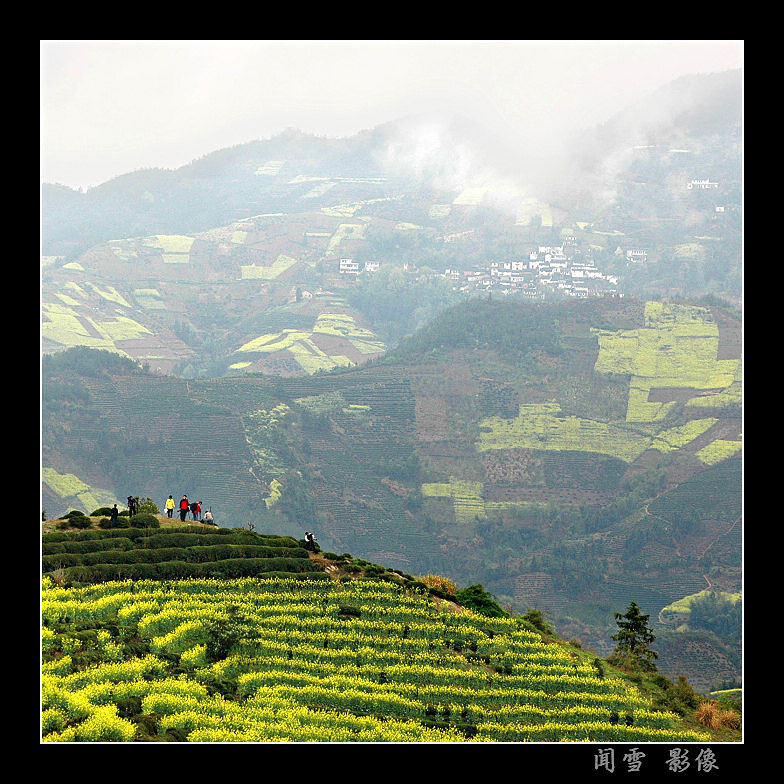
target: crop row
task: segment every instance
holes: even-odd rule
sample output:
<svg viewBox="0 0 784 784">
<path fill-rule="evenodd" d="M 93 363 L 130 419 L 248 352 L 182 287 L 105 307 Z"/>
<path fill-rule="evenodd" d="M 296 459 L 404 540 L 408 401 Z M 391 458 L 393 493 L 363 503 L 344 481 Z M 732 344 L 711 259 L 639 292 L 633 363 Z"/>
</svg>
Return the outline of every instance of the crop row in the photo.
<svg viewBox="0 0 784 784">
<path fill-rule="evenodd" d="M 518 619 L 440 612 L 425 595 L 409 594 L 395 584 L 370 580 L 343 582 L 288 577 L 281 579 L 143 581 L 60 588 L 46 581 L 42 599 L 43 646 L 48 658 L 43 679 L 44 740 L 132 740 L 137 729 L 117 708 L 136 698 L 145 717 L 157 717 L 157 733 L 181 732 L 189 741 L 338 740 L 398 741 L 533 740 L 691 740 L 703 737 L 675 729 L 675 717 L 653 710 L 645 698 L 616 679 L 602 677 L 568 650 L 542 641 L 538 633 Z M 229 606 L 248 626 L 227 657 L 208 658 L 212 622 L 227 616 Z M 81 623 L 114 630 L 93 632 L 102 661 L 90 667 L 76 663 L 78 640 L 68 631 Z M 120 628 L 152 653 L 123 658 L 125 649 L 114 636 Z M 224 698 L 219 692 L 234 682 L 234 696 Z M 173 662 L 179 662 L 176 679 L 172 677 Z"/>
</svg>

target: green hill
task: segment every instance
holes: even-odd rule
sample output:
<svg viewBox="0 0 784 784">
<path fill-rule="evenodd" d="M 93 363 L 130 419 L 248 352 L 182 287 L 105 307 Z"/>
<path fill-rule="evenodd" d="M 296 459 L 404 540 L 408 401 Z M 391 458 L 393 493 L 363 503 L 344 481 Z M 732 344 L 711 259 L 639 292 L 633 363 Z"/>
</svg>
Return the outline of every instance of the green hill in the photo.
<svg viewBox="0 0 784 784">
<path fill-rule="evenodd" d="M 679 688 L 661 678 L 655 683 L 614 670 L 590 653 L 543 632 L 525 618 L 477 613 L 458 603 L 463 592 L 451 595 L 397 571 L 344 555 L 308 553 L 287 537 L 192 525 L 184 529 L 164 522 L 163 528 L 91 530 L 45 534 L 42 609 L 42 732 L 44 741 L 221 741 L 423 742 L 508 741 L 661 741 L 738 740 L 738 736 L 701 727 L 672 695 Z M 259 558 L 234 559 L 235 549 L 264 551 Z M 260 573 L 254 564 L 273 561 L 282 570 Z M 196 563 L 209 571 L 188 571 Z M 176 542 L 179 553 L 162 546 Z"/>
</svg>

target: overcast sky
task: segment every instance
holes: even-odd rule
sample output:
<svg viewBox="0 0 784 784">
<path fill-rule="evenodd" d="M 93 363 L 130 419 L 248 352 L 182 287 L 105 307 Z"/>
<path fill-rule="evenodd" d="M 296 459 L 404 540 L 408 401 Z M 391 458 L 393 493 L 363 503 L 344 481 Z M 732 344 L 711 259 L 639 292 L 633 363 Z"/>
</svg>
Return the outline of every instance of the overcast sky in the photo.
<svg viewBox="0 0 784 784">
<path fill-rule="evenodd" d="M 407 115 L 434 111 L 468 116 L 511 137 L 555 143 L 564 131 L 593 126 L 645 94 L 682 75 L 720 71 L 742 67 L 742 41 L 97 41 L 41 41 L 41 180 L 87 189 L 118 175 L 144 167 L 176 168 L 214 150 L 251 140 L 269 138 L 289 126 L 324 136 L 346 136 Z"/>
</svg>

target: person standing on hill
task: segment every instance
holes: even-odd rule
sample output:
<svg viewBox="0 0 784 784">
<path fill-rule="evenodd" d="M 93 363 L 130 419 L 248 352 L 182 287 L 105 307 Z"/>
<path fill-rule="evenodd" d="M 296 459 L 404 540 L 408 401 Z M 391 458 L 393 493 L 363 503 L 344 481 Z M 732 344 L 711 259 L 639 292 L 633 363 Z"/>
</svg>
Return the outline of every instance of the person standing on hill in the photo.
<svg viewBox="0 0 784 784">
<path fill-rule="evenodd" d="M 136 513 L 136 499 L 132 496 L 127 497 L 128 505 L 129 516 L 133 517 Z"/>
<path fill-rule="evenodd" d="M 201 519 L 201 511 L 202 503 L 203 502 L 200 501 L 196 502 L 195 519 Z"/>
<path fill-rule="evenodd" d="M 174 507 L 175 509 L 175 503 L 171 494 L 165 502 L 165 507 L 168 518 L 172 518 Z"/>
<path fill-rule="evenodd" d="M 118 519 L 119 512 L 116 502 L 113 507 L 110 511 L 110 520 L 113 527 L 117 523 Z"/>
<path fill-rule="evenodd" d="M 190 510 L 192 514 L 192 518 L 194 521 L 197 520 L 197 502 L 193 501 L 195 502 L 190 503 Z"/>
<path fill-rule="evenodd" d="M 189 503 L 186 495 L 184 495 L 180 502 L 179 507 L 181 521 L 185 521 L 189 507 Z"/>
</svg>

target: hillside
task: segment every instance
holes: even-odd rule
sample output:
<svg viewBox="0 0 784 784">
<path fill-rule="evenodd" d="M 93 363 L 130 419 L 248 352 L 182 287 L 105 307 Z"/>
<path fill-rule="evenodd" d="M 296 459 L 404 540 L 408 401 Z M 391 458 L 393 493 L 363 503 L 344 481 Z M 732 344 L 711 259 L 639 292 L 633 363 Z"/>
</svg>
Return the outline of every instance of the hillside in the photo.
<svg viewBox="0 0 784 784">
<path fill-rule="evenodd" d="M 540 630 L 530 619 L 467 609 L 463 592 L 449 593 L 402 573 L 343 554 L 307 552 L 286 537 L 190 524 L 186 529 L 160 517 L 147 529 L 94 527 L 44 534 L 42 619 L 43 675 L 42 735 L 45 742 L 94 741 L 255 742 L 280 741 L 359 742 L 600 741 L 657 741 L 740 740 L 738 730 L 705 727 L 694 720 L 695 694 L 662 678 L 643 678 L 614 669 L 590 653 Z M 258 572 L 251 562 L 278 561 L 279 544 L 295 555 L 283 571 Z M 270 551 L 239 564 L 231 549 Z M 163 538 L 177 543 L 178 553 L 160 547 Z M 195 575 L 187 570 L 199 562 L 211 569 Z M 296 561 L 308 564 L 311 570 L 290 569 Z"/>
<path fill-rule="evenodd" d="M 149 495 L 158 502 L 182 491 L 212 507 L 219 524 L 233 519 L 299 537 L 305 528 L 316 531 L 323 546 L 410 571 L 441 573 L 460 583 L 473 578 L 521 612 L 529 605 L 543 609 L 562 631 L 607 654 L 609 618 L 634 599 L 661 624 L 660 630 L 681 628 L 659 613 L 668 605 L 705 589 L 737 593 L 741 583 L 741 393 L 740 322 L 732 313 L 710 305 L 623 300 L 547 305 L 473 300 L 450 309 L 382 359 L 366 365 L 303 377 L 250 376 L 191 381 L 151 375 L 106 353 L 106 371 L 85 372 L 83 355 L 71 350 L 44 362 L 43 455 L 45 508 L 59 515 L 71 506 L 89 513 L 103 496 Z M 739 677 L 739 638 L 708 618 L 691 654 L 662 659 L 662 670 L 717 689 Z"/>
</svg>

